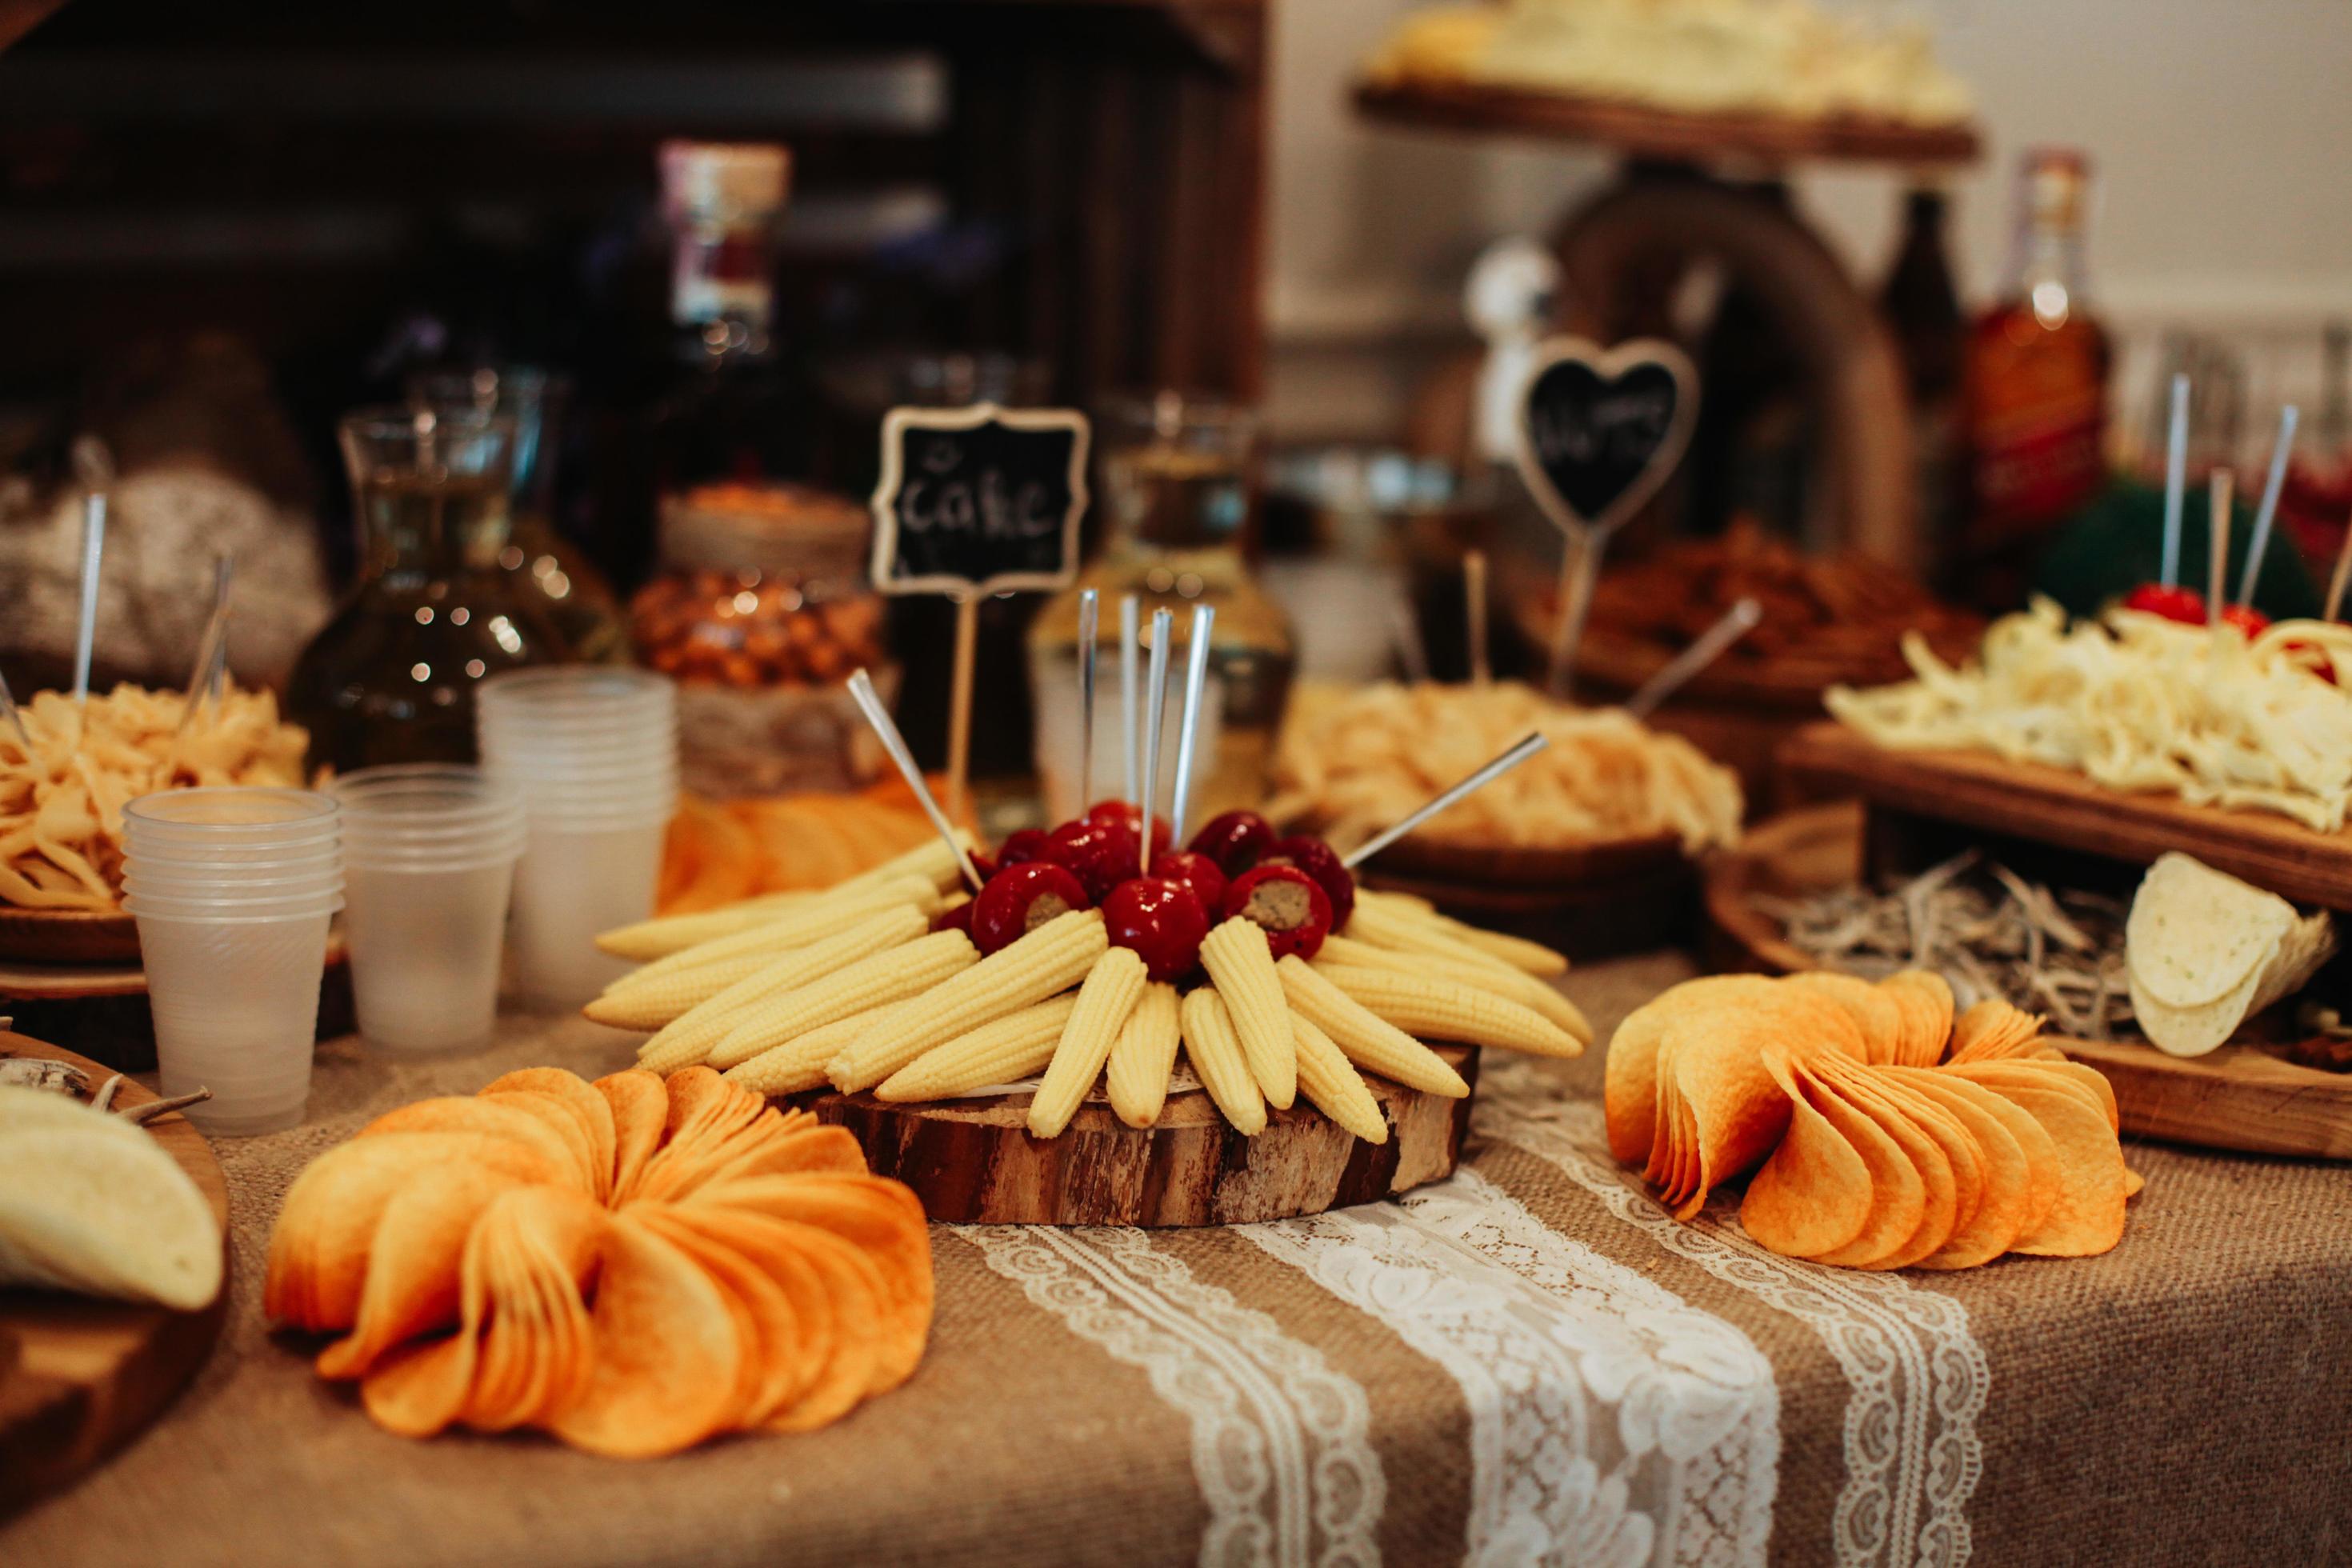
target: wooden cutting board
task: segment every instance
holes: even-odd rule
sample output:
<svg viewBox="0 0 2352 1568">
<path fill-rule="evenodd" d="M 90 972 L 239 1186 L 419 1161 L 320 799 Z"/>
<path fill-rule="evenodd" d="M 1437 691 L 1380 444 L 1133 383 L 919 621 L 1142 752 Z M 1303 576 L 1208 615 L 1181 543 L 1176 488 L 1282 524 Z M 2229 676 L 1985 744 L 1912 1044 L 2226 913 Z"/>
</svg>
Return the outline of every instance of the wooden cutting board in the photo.
<svg viewBox="0 0 2352 1568">
<path fill-rule="evenodd" d="M 2210 1149 L 2352 1160 L 2352 1076 L 2307 1068 L 2254 1046 L 2229 1046 L 2201 1058 L 2175 1058 L 2144 1044 L 2090 1042 L 2056 1038 L 2052 1042 L 2106 1076 L 2115 1091 L 2125 1132 Z M 1782 973 L 1817 966 L 1809 955 L 1783 939 L 1780 923 L 1756 900 L 1790 898 L 1852 883 L 1861 872 L 1863 817 L 1855 805 L 1844 803 L 1787 813 L 1751 831 L 1739 848 L 1711 860 L 1705 874 L 1706 952 L 1713 968 Z"/>
<path fill-rule="evenodd" d="M 225 1276 L 222 1292 L 208 1309 L 189 1314 L 158 1307 L 27 1290 L 0 1290 L 0 1517 L 65 1486 L 96 1466 L 152 1422 L 195 1373 L 218 1338 L 229 1294 Z M 204 1137 L 183 1118 L 173 1113 L 147 1128 L 196 1183 L 226 1233 L 228 1205 L 224 1177 Z M 61 1059 L 89 1073 L 93 1088 L 110 1076 L 108 1068 L 67 1050 L 12 1032 L 0 1032 L 0 1056 Z M 118 1105 L 131 1106 L 153 1100 L 155 1094 L 127 1079 L 116 1097 Z"/>
<path fill-rule="evenodd" d="M 1266 1128 L 1254 1138 L 1234 1131 L 1201 1089 L 1172 1094 L 1153 1128 L 1129 1128 L 1104 1102 L 1089 1100 L 1055 1140 L 1034 1139 L 1026 1130 L 1028 1094 L 916 1104 L 887 1104 L 869 1095 L 815 1094 L 798 1100 L 824 1121 L 846 1127 L 859 1141 L 874 1173 L 908 1184 L 933 1221 L 1168 1227 L 1236 1224 L 1290 1217 L 1382 1199 L 1452 1174 L 1468 1126 L 1471 1099 L 1451 1100 L 1367 1078 L 1391 1131 L 1382 1145 L 1364 1143 L 1300 1100 L 1292 1110 L 1270 1110 Z M 1440 1046 L 1437 1049 L 1476 1090 L 1477 1051 L 1472 1047 Z"/>
<path fill-rule="evenodd" d="M 1781 767 L 1816 796 L 1858 795 L 1878 812 L 1931 819 L 2144 866 L 2173 849 L 2297 902 L 2352 912 L 2352 833 L 2322 834 L 2273 814 L 2190 805 L 2173 796 L 2119 793 L 2074 773 L 2039 764 L 2012 763 L 1983 752 L 1907 752 L 1883 747 L 1839 723 L 1824 722 L 1800 731 L 1780 751 Z"/>
</svg>

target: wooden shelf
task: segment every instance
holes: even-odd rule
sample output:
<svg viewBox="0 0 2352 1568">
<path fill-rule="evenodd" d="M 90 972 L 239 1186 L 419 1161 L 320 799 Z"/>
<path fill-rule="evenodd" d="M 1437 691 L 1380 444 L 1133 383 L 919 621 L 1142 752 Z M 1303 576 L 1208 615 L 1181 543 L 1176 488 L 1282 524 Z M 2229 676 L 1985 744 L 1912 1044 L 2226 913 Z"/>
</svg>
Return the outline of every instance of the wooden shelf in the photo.
<svg viewBox="0 0 2352 1568">
<path fill-rule="evenodd" d="M 2169 795 L 2125 794 L 2073 773 L 2038 764 L 2011 763 L 1988 752 L 1903 752 L 1882 747 L 1839 723 L 1826 722 L 1803 729 L 1782 748 L 1780 763 L 1793 780 L 1816 795 L 1857 795 L 1881 812 L 1955 824 L 2138 865 L 2148 865 L 2167 851 L 2180 850 L 2216 868 L 2297 902 L 2352 912 L 2352 834 L 2325 835 L 2271 814 L 2191 805 Z"/>
<path fill-rule="evenodd" d="M 1804 121 L 1761 115 L 1703 115 L 1665 111 L 1633 105 L 1473 84 L 1399 84 L 1365 82 L 1352 93 L 1357 110 L 1374 121 L 1396 126 L 1580 142 L 1603 145 L 1633 156 L 1693 162 L 1741 157 L 1777 163 L 1804 161 L 1872 162 L 1911 165 L 1966 163 L 1979 157 L 1981 141 L 1974 125 L 1925 128 L 1892 122 L 1849 120 Z"/>
</svg>

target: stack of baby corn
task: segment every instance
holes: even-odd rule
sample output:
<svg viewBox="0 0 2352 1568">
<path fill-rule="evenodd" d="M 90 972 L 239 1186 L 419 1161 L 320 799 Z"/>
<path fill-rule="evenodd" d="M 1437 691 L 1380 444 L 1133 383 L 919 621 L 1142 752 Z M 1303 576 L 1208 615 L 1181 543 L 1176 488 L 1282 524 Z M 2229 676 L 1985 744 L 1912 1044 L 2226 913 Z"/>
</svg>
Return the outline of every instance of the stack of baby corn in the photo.
<svg viewBox="0 0 2352 1568">
<path fill-rule="evenodd" d="M 1199 1081 L 1234 1129 L 1254 1135 L 1300 1095 L 1357 1137 L 1384 1142 L 1389 1125 L 1361 1073 L 1371 1072 L 1414 1089 L 1459 1099 L 1469 1092 L 1458 1072 L 1418 1037 L 1563 1057 L 1579 1055 L 1592 1033 L 1579 1010 L 1546 982 L 1567 967 L 1549 949 L 1448 920 L 1415 899 L 1363 891 L 1347 925 L 1309 962 L 1292 954 L 1276 963 L 1263 930 L 1237 916 L 1213 930 L 1200 949 L 1206 982 L 1189 990 L 1148 980 L 1141 957 L 1109 943 L 1099 910 L 1066 911 L 984 958 L 961 930 L 931 930 L 932 918 L 961 899 L 956 858 L 935 841 L 823 892 L 774 895 L 715 910 L 649 921 L 600 937 L 604 952 L 644 963 L 584 1009 L 598 1023 L 653 1032 L 639 1050 L 640 1065 L 665 1075 L 700 1063 L 771 1097 L 830 1087 L 892 1101 L 939 1100 L 1016 1083 L 1040 1073 L 1027 1123 L 1037 1137 L 1058 1136 L 1100 1079 L 1115 1113 L 1134 1128 L 1153 1125 L 1167 1098 L 1180 1045 Z"/>
</svg>

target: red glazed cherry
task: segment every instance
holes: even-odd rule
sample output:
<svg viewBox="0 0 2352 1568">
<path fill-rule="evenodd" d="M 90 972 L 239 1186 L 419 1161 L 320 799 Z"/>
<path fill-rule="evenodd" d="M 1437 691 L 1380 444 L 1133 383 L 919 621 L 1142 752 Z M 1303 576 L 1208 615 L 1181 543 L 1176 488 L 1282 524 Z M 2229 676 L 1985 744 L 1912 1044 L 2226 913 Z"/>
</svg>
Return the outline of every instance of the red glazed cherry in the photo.
<svg viewBox="0 0 2352 1568">
<path fill-rule="evenodd" d="M 2192 588 L 2149 583 L 2136 587 L 2124 600 L 2124 607 L 2186 624 L 2204 625 L 2208 617 L 2204 596 Z"/>
<path fill-rule="evenodd" d="M 1045 922 L 1072 910 L 1090 908 L 1093 902 L 1079 879 L 1065 868 L 1047 861 L 1031 861 L 1003 868 L 971 902 L 971 934 L 975 946 L 984 954 L 995 952 Z"/>
<path fill-rule="evenodd" d="M 1042 859 L 1048 841 L 1047 832 L 1037 828 L 1023 828 L 1009 834 L 1000 847 L 997 858 L 999 866 L 1007 866 Z"/>
<path fill-rule="evenodd" d="M 1191 972 L 1198 961 L 1199 947 L 1210 926 L 1207 911 L 1190 889 L 1174 880 L 1160 878 L 1133 878 L 1118 885 L 1102 905 L 1110 944 L 1132 949 L 1146 963 L 1150 979 L 1170 983 Z"/>
<path fill-rule="evenodd" d="M 1299 835 L 1276 840 L 1261 861 L 1261 865 L 1294 865 L 1312 878 L 1326 894 L 1330 903 L 1332 929 L 1345 927 L 1355 903 L 1355 883 L 1352 875 L 1326 840 L 1312 836 Z"/>
<path fill-rule="evenodd" d="M 1152 877 L 1175 881 L 1187 887 L 1200 901 L 1204 910 L 1221 908 L 1228 879 L 1215 863 L 1205 856 L 1190 851 L 1172 850 L 1161 852 L 1154 858 L 1150 873 Z"/>
<path fill-rule="evenodd" d="M 934 932 L 950 930 L 961 931 L 970 935 L 976 900 L 967 899 L 958 904 L 943 909 L 932 917 L 929 923 L 929 930 Z"/>
<path fill-rule="evenodd" d="M 1231 883 L 1222 907 L 1224 917 L 1245 917 L 1265 929 L 1276 960 L 1292 953 L 1312 959 L 1332 926 L 1330 900 L 1315 879 L 1297 866 L 1259 866 Z"/>
<path fill-rule="evenodd" d="M 1105 799 L 1089 807 L 1086 814 L 1086 821 L 1113 824 L 1123 827 L 1132 834 L 1139 832 L 1141 811 L 1136 804 L 1120 799 Z M 1153 852 L 1155 856 L 1170 847 L 1171 827 L 1166 818 L 1155 815 L 1153 818 Z"/>
<path fill-rule="evenodd" d="M 1192 838 L 1188 847 L 1192 852 L 1206 855 L 1231 879 L 1255 865 L 1276 839 L 1272 826 L 1258 813 L 1239 810 L 1226 812 L 1208 821 Z"/>
<path fill-rule="evenodd" d="M 1063 824 L 1053 831 L 1043 855 L 1047 861 L 1068 868 L 1084 887 L 1090 900 L 1098 903 L 1120 882 L 1137 876 L 1141 869 L 1139 843 L 1135 833 L 1120 824 L 1080 820 Z"/>
</svg>

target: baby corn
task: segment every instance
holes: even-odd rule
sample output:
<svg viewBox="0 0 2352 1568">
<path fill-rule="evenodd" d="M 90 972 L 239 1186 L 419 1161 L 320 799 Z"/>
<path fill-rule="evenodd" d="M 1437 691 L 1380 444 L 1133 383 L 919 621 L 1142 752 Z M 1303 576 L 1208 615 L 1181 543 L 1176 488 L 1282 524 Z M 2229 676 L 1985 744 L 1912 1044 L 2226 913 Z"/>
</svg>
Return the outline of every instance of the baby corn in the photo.
<svg viewBox="0 0 2352 1568">
<path fill-rule="evenodd" d="M 929 919 L 911 904 L 882 911 L 828 938 L 780 955 L 746 955 L 638 982 L 626 978 L 583 1009 L 591 1019 L 622 1027 L 663 1028 L 707 1003 L 724 1012 L 762 995 L 810 983 L 869 955 L 915 940 L 927 932 Z"/>
<path fill-rule="evenodd" d="M 1129 948 L 1110 947 L 1088 972 L 1029 1111 L 1029 1131 L 1041 1138 L 1054 1138 L 1066 1128 L 1100 1074 L 1118 1036 L 1147 986 L 1147 969 L 1141 958 Z"/>
<path fill-rule="evenodd" d="M 892 1003 L 814 1028 L 723 1071 L 725 1080 L 773 1098 L 829 1086 L 825 1066 L 862 1032 L 905 1003 Z"/>
<path fill-rule="evenodd" d="M 861 960 L 810 984 L 753 1003 L 741 1013 L 705 1057 L 709 1064 L 724 1070 L 814 1028 L 885 1004 L 910 999 L 977 966 L 978 952 L 962 932 L 947 930 Z"/>
<path fill-rule="evenodd" d="M 1293 1009 L 1325 1032 L 1355 1065 L 1409 1087 L 1453 1098 L 1465 1098 L 1470 1090 L 1455 1070 L 1428 1047 L 1349 998 L 1327 978 L 1294 954 L 1276 965 Z"/>
<path fill-rule="evenodd" d="M 929 991 L 919 1003 L 863 1036 L 837 1058 L 829 1071 L 835 1087 L 852 1093 L 882 1082 L 928 1051 L 991 1021 L 1041 1002 L 1076 984 L 1108 949 L 1106 929 L 1099 910 L 1066 911 Z"/>
<path fill-rule="evenodd" d="M 1433 975 L 1406 973 L 1392 968 L 1319 965 L 1315 968 L 1342 992 L 1377 1016 L 1413 1035 L 1555 1057 L 1580 1056 L 1583 1043 L 1529 1008 L 1475 986 Z"/>
<path fill-rule="evenodd" d="M 884 1080 L 875 1092 L 885 1102 L 937 1100 L 1029 1077 L 1049 1063 L 1079 1002 L 1076 994 L 1062 994 L 995 1019 L 932 1048 Z"/>
<path fill-rule="evenodd" d="M 1359 1072 L 1328 1035 L 1303 1016 L 1290 1016 L 1295 1037 L 1299 1088 L 1330 1120 L 1362 1140 L 1376 1144 L 1386 1142 L 1390 1131 L 1377 1100 Z"/>
<path fill-rule="evenodd" d="M 1265 1128 L 1266 1113 L 1262 1095 L 1251 1073 L 1226 1005 L 1213 988 L 1199 987 L 1184 997 L 1181 1006 L 1181 1026 L 1184 1048 L 1197 1077 L 1228 1121 L 1245 1136 L 1255 1136 Z"/>
<path fill-rule="evenodd" d="M 911 943 L 925 935 L 928 921 L 910 905 L 882 912 L 824 941 L 763 959 L 759 968 L 690 1007 L 665 1026 L 640 1049 L 640 1064 L 665 1073 L 705 1061 L 713 1048 L 757 1002 L 814 984 L 865 959 Z"/>
<path fill-rule="evenodd" d="M 1475 927 L 1438 913 L 1424 901 L 1396 895 L 1370 892 L 1360 895 L 1356 910 L 1360 916 L 1368 907 L 1373 911 L 1375 927 L 1404 931 L 1418 926 L 1427 939 L 1467 948 L 1538 978 L 1555 978 L 1568 971 L 1568 961 L 1555 951 L 1527 940 Z M 1351 916 L 1349 934 L 1370 936 L 1370 930 L 1359 931 Z"/>
<path fill-rule="evenodd" d="M 1224 1002 L 1252 1074 L 1268 1104 L 1286 1110 L 1296 1101 L 1297 1060 L 1288 1007 L 1264 930 L 1244 917 L 1235 916 L 1222 922 L 1205 937 L 1199 947 L 1201 963 Z"/>
<path fill-rule="evenodd" d="M 1145 1129 L 1155 1123 L 1164 1105 L 1180 1042 L 1179 1001 L 1173 984 L 1149 982 L 1117 1036 L 1106 1068 L 1106 1088 L 1113 1110 L 1128 1125 Z"/>
<path fill-rule="evenodd" d="M 653 918 L 604 932 L 594 938 L 597 948 L 610 955 L 641 963 L 655 960 L 691 946 L 770 922 L 823 895 L 816 890 L 795 890 L 759 896 L 708 910 Z"/>
<path fill-rule="evenodd" d="M 1360 940 L 1328 936 L 1312 962 L 1320 969 L 1336 965 L 1384 968 L 1412 974 L 1430 974 L 1491 992 L 1535 1011 L 1584 1044 L 1590 1045 L 1592 1036 L 1591 1026 L 1576 1005 L 1547 983 L 1495 960 L 1475 964 L 1456 955 L 1381 947 Z"/>
<path fill-rule="evenodd" d="M 639 979 L 668 974 L 744 955 L 764 953 L 772 957 L 793 949 L 808 946 L 840 931 L 845 925 L 898 905 L 912 905 L 929 917 L 940 909 L 940 894 L 925 878 L 903 876 L 848 892 L 828 894 L 807 904 L 796 905 L 777 919 L 727 936 L 677 951 L 645 966 L 638 973 Z"/>
</svg>

